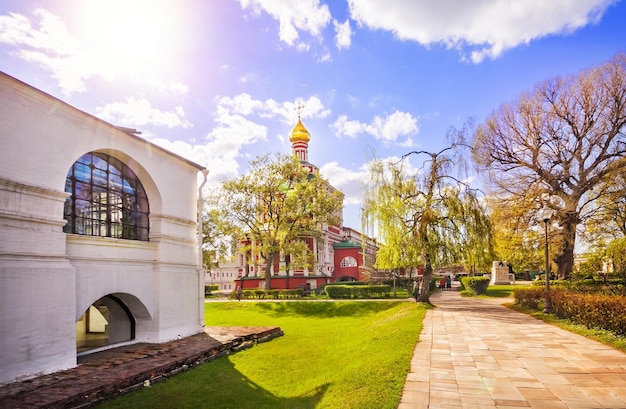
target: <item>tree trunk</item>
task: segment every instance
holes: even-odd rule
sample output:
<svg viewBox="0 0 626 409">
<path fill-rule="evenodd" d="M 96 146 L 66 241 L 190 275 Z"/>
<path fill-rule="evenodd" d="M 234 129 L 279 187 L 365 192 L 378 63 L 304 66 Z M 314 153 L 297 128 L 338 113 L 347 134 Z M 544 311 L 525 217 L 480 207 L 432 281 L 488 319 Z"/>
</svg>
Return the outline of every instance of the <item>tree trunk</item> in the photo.
<svg viewBox="0 0 626 409">
<path fill-rule="evenodd" d="M 266 288 L 264 289 L 268 290 L 272 289 L 271 286 L 271 280 L 272 278 L 271 269 L 276 252 L 271 252 L 266 259 L 265 274 L 265 278 Z"/>
<path fill-rule="evenodd" d="M 429 256 L 425 250 L 423 253 L 423 260 L 425 261 L 424 272 L 421 284 L 419 299 L 420 302 L 430 303 L 429 299 L 430 283 L 433 271 Z"/>
<path fill-rule="evenodd" d="M 560 222 L 562 227 L 562 242 L 560 254 L 555 255 L 554 260 L 557 264 L 557 279 L 568 279 L 573 269 L 574 253 L 576 234 L 576 228 L 578 221 L 578 214 L 575 212 L 567 212 Z"/>
<path fill-rule="evenodd" d="M 291 256 L 287 255 L 285 257 L 285 264 L 286 282 L 286 289 L 290 289 L 289 284 L 290 263 L 290 257 Z"/>
</svg>

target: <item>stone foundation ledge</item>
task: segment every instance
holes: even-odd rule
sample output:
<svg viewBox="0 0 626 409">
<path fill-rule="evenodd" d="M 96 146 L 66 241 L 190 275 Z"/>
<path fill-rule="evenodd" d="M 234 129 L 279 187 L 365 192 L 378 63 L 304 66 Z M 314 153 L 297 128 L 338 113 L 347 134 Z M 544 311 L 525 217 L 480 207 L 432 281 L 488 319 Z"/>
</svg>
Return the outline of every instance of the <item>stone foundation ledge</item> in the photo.
<svg viewBox="0 0 626 409">
<path fill-rule="evenodd" d="M 206 327 L 204 333 L 177 340 L 159 344 L 138 343 L 108 350 L 80 357 L 78 367 L 10 384 L 0 387 L 0 408 L 6 409 L 29 408 L 87 408 L 137 389 L 162 381 L 178 373 L 220 357 L 251 347 L 258 343 L 269 341 L 284 334 L 280 327 Z"/>
</svg>

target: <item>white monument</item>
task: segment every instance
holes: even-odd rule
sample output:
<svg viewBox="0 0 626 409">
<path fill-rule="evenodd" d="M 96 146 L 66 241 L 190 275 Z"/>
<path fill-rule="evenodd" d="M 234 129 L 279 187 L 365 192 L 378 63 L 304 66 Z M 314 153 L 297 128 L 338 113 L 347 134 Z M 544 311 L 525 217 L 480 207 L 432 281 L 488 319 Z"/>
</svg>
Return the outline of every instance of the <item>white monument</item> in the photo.
<svg viewBox="0 0 626 409">
<path fill-rule="evenodd" d="M 492 267 L 490 285 L 505 284 L 510 284 L 509 271 L 509 267 L 507 263 L 503 261 L 494 261 Z"/>
</svg>

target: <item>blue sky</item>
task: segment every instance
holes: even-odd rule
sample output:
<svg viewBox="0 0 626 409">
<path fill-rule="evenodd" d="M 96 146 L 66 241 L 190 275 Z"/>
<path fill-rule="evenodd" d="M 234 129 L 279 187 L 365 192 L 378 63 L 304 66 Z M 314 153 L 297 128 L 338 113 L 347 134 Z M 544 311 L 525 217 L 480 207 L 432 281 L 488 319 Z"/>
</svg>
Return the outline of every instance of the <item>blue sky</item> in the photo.
<svg viewBox="0 0 626 409">
<path fill-rule="evenodd" d="M 289 133 L 297 121 L 296 102 L 303 102 L 302 121 L 311 133 L 309 159 L 335 187 L 345 192 L 344 224 L 360 230 L 360 203 L 372 151 L 379 158 L 398 157 L 414 149 L 436 151 L 445 147 L 445 133 L 451 127 L 460 128 L 470 116 L 481 122 L 502 103 L 512 101 L 544 79 L 573 73 L 604 62 L 620 51 L 626 52 L 626 2 L 606 0 L 326 0 L 3 0 L 0 4 L 0 70 L 111 123 L 141 130 L 143 137 L 209 168 L 209 187 L 244 172 L 250 159 L 266 152 L 290 153 Z"/>
</svg>

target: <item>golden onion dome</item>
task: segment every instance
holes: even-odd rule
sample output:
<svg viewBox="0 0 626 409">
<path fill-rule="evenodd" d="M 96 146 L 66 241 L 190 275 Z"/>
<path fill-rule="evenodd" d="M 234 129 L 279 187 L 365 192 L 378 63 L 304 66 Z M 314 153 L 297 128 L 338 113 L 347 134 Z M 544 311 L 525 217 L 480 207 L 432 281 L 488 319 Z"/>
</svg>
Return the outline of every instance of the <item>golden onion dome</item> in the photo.
<svg viewBox="0 0 626 409">
<path fill-rule="evenodd" d="M 310 133 L 298 118 L 298 122 L 291 132 L 290 141 L 291 143 L 298 142 L 304 142 L 308 143 L 310 140 Z"/>
</svg>

